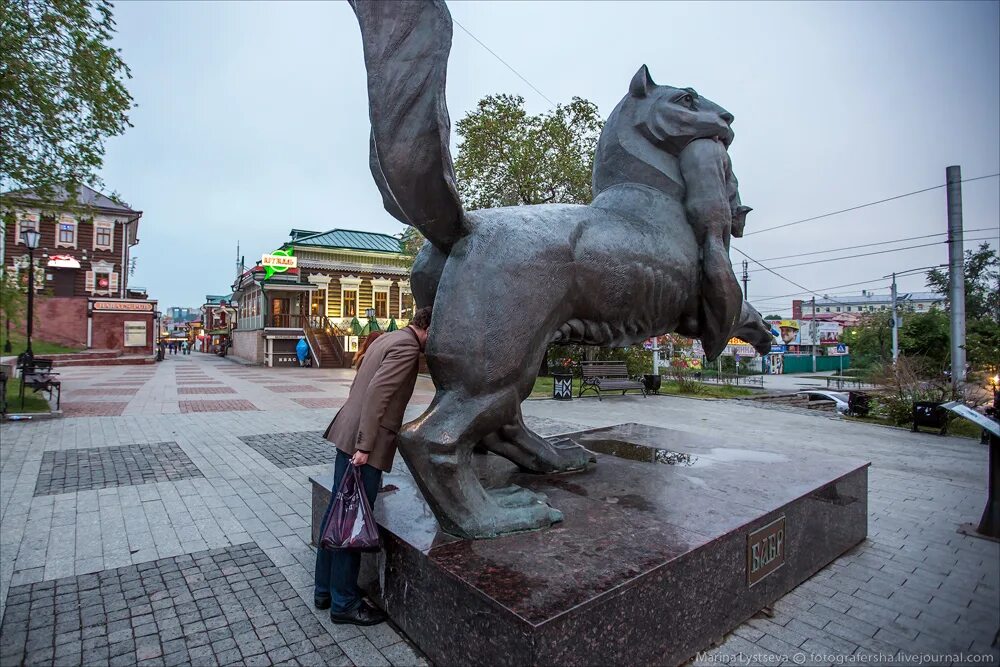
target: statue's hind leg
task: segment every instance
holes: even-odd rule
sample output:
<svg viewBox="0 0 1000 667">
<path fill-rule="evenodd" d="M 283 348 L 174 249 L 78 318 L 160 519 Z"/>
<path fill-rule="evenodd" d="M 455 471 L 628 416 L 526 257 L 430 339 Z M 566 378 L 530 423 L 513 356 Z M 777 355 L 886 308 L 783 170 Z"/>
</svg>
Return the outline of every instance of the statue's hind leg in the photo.
<svg viewBox="0 0 1000 667">
<path fill-rule="evenodd" d="M 565 472 L 582 470 L 595 461 L 595 457 L 584 448 L 576 444 L 554 444 L 533 432 L 525 425 L 519 405 L 514 419 L 482 440 L 481 444 L 488 450 L 509 460 L 526 470 L 539 473 Z"/>
<path fill-rule="evenodd" d="M 490 493 L 482 486 L 471 460 L 473 445 L 486 435 L 497 430 L 509 414 L 517 395 L 512 389 L 500 390 L 489 395 L 467 396 L 461 389 L 440 390 L 429 410 L 401 431 L 398 439 L 399 449 L 424 496 L 444 530 L 463 537 L 489 537 L 505 533 L 546 527 L 562 518 L 561 513 L 543 503 L 533 494 L 512 494 L 509 488 Z"/>
<path fill-rule="evenodd" d="M 521 409 L 521 403 L 530 393 L 534 385 L 537 370 L 545 353 L 543 346 L 529 355 L 522 366 L 523 370 L 517 386 L 516 404 L 512 417 L 479 443 L 482 447 L 513 462 L 524 470 L 539 473 L 565 472 L 582 470 L 595 461 L 595 457 L 584 448 L 576 444 L 565 444 L 555 445 L 532 431 L 525 425 Z"/>
</svg>

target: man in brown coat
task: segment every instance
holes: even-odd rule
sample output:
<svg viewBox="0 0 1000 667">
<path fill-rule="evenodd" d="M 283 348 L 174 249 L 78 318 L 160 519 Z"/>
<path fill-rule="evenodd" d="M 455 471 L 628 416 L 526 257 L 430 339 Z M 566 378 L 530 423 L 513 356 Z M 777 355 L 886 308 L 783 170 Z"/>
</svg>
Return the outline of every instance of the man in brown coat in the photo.
<svg viewBox="0 0 1000 667">
<path fill-rule="evenodd" d="M 324 436 L 337 447 L 333 492 L 321 528 L 321 534 L 325 529 L 336 493 L 349 465 L 359 466 L 364 489 L 370 505 L 374 505 L 383 472 L 390 471 L 396 449 L 396 435 L 402 424 L 405 409 L 412 394 L 417 375 L 419 355 L 425 345 L 431 318 L 431 307 L 417 310 L 407 328 L 381 336 L 368 347 L 351 386 L 348 399 L 329 426 Z M 317 609 L 330 609 L 331 620 L 335 623 L 370 625 L 386 620 L 384 614 L 364 601 L 357 585 L 360 563 L 360 552 L 342 550 L 328 551 L 317 548 L 314 596 Z"/>
</svg>

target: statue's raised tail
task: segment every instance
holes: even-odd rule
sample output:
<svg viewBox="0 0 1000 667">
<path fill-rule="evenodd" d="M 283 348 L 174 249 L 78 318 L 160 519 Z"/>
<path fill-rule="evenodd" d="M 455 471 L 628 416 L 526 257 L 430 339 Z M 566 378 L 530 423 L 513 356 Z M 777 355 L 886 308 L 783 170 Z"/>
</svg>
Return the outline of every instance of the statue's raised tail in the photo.
<svg viewBox="0 0 1000 667">
<path fill-rule="evenodd" d="M 349 0 L 360 23 L 367 72 L 370 115 L 372 125 L 370 166 L 388 212 L 402 222 L 418 229 L 432 244 L 445 253 L 466 233 L 464 214 L 457 190 L 450 148 L 450 123 L 445 100 L 446 70 L 452 35 L 452 20 L 444 2 L 439 0 Z"/>
</svg>

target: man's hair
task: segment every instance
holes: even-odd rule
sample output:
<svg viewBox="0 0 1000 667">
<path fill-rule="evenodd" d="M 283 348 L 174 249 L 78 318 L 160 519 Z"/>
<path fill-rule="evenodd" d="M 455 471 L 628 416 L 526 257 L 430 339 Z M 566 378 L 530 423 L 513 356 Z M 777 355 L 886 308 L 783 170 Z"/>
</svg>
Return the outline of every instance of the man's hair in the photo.
<svg viewBox="0 0 1000 667">
<path fill-rule="evenodd" d="M 414 326 L 423 330 L 429 329 L 432 317 L 432 306 L 427 306 L 417 310 L 414 314 L 409 323 L 409 324 Z"/>
</svg>

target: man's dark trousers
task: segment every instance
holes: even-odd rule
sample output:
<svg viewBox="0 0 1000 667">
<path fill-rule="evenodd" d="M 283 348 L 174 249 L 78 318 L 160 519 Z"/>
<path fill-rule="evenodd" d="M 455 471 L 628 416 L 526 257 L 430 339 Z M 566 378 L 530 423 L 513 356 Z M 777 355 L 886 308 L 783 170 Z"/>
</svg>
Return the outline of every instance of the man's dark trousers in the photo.
<svg viewBox="0 0 1000 667">
<path fill-rule="evenodd" d="M 330 613 L 342 613 L 350 611 L 361 604 L 362 596 L 357 584 L 360 569 L 361 553 L 357 551 L 334 550 L 330 551 L 317 547 L 314 596 L 318 600 L 331 599 Z M 348 466 L 352 465 L 350 456 L 337 449 L 334 480 L 331 492 L 331 499 L 321 524 L 320 535 L 325 531 L 336 495 Z M 362 483 L 370 505 L 374 507 L 383 472 L 367 464 L 360 467 Z"/>
</svg>

